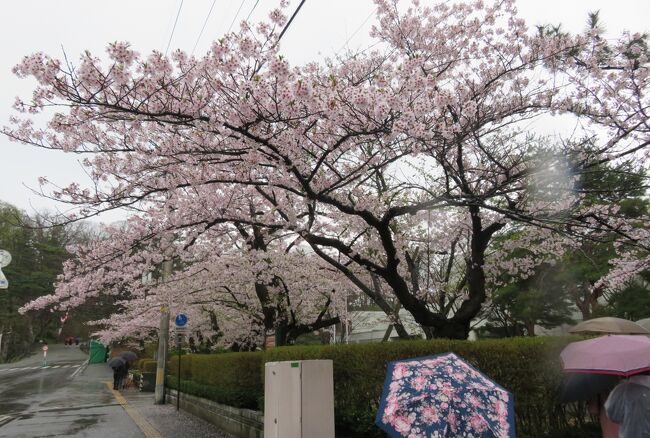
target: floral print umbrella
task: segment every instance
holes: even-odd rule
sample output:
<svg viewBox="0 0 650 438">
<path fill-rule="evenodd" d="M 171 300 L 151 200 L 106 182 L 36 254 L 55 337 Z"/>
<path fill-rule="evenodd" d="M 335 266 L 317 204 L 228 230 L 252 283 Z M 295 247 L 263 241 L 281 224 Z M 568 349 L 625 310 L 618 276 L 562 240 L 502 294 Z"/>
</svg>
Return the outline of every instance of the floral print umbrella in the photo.
<svg viewBox="0 0 650 438">
<path fill-rule="evenodd" d="M 478 371 L 453 352 L 439 355 L 398 361 L 389 363 L 380 405 L 376 418 L 376 424 L 392 437 L 405 437 L 409 438 L 484 437 L 506 438 L 515 437 L 514 414 L 514 400 L 511 394 Z"/>
</svg>

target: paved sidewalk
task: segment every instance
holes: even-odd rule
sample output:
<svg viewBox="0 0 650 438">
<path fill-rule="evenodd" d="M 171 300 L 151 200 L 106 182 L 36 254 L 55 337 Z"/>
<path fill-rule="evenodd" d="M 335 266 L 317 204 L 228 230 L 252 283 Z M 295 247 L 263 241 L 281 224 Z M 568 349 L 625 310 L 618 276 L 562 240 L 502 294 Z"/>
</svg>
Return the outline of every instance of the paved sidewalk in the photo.
<svg viewBox="0 0 650 438">
<path fill-rule="evenodd" d="M 120 391 L 129 404 L 135 408 L 160 434 L 160 436 L 167 438 L 190 437 L 213 438 L 224 438 L 227 436 L 216 429 L 215 426 L 191 414 L 185 412 L 181 410 L 177 412 L 175 406 L 170 404 L 160 405 L 154 405 L 154 393 L 143 393 L 133 389 Z"/>
<path fill-rule="evenodd" d="M 223 438 L 227 436 L 220 432 L 211 424 L 201 419 L 183 411 L 176 411 L 176 407 L 168 404 L 162 405 L 154 405 L 154 393 L 141 392 L 137 389 L 132 388 L 119 391 L 112 390 L 113 377 L 111 368 L 103 364 L 88 366 L 77 378 L 81 380 L 101 382 L 105 385 L 105 390 L 111 393 L 115 402 L 120 404 L 146 438 L 167 438 L 190 437 L 213 438 Z"/>
</svg>

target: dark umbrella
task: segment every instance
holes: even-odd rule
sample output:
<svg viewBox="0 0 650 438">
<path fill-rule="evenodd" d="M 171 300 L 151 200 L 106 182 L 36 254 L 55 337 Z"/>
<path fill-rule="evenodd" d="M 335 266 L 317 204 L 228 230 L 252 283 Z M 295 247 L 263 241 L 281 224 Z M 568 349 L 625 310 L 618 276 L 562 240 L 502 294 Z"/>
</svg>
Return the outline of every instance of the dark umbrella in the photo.
<svg viewBox="0 0 650 438">
<path fill-rule="evenodd" d="M 127 361 L 132 361 L 137 359 L 137 354 L 133 352 L 129 351 L 123 351 L 125 352 L 121 352 L 119 356 L 123 358 Z"/>
<path fill-rule="evenodd" d="M 387 375 L 375 423 L 392 437 L 472 436 L 486 438 L 511 438 L 515 437 L 514 412 L 514 401 L 512 395 L 453 353 L 447 353 L 439 355 L 393 362 L 388 364 Z"/>
<path fill-rule="evenodd" d="M 112 368 L 117 368 L 124 365 L 126 362 L 124 358 L 118 356 L 112 358 L 108 360 L 107 364 Z"/>
<path fill-rule="evenodd" d="M 620 382 L 620 377 L 613 375 L 582 373 L 568 373 L 565 378 L 560 389 L 558 397 L 561 403 L 568 403 L 593 399 L 600 394 L 607 394 Z"/>
</svg>

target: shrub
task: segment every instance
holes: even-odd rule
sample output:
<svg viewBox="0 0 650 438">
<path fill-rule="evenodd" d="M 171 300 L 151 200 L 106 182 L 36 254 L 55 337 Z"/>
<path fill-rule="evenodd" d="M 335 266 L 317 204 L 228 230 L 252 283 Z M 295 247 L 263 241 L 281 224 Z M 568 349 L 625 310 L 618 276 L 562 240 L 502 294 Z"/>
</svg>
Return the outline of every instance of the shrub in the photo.
<svg viewBox="0 0 650 438">
<path fill-rule="evenodd" d="M 157 363 L 155 360 L 149 359 L 144 359 L 140 361 L 139 362 L 138 368 L 142 370 L 142 372 L 156 372 Z"/>
<path fill-rule="evenodd" d="M 150 358 L 153 358 L 157 352 L 158 347 L 158 343 L 156 342 L 146 342 L 144 345 L 143 350 L 141 354 L 142 356 Z"/>
<path fill-rule="evenodd" d="M 263 367 L 265 362 L 317 359 L 332 359 L 334 367 L 335 408 L 337 436 L 382 436 L 374 423 L 388 362 L 408 358 L 432 355 L 452 351 L 465 359 L 478 369 L 514 394 L 515 400 L 518 435 L 535 437 L 548 436 L 562 436 L 574 426 L 583 424 L 585 419 L 584 410 L 572 411 L 557 404 L 555 395 L 562 376 L 558 353 L 572 338 L 540 337 L 473 341 L 425 340 L 351 345 L 279 347 L 262 353 L 232 353 L 213 355 L 183 355 L 181 389 L 191 393 L 237 407 L 263 409 Z M 172 358 L 169 370 L 174 377 L 170 381 L 176 383 L 177 358 Z"/>
<path fill-rule="evenodd" d="M 181 379 L 186 382 L 182 389 L 187 387 L 189 393 L 205 397 L 220 403 L 242 408 L 257 409 L 259 400 L 263 393 L 263 388 L 261 371 L 263 354 L 258 352 L 250 353 L 235 353 L 204 355 L 183 355 L 181 365 Z M 168 370 L 168 382 L 175 384 L 177 377 L 178 355 L 170 359 Z"/>
</svg>

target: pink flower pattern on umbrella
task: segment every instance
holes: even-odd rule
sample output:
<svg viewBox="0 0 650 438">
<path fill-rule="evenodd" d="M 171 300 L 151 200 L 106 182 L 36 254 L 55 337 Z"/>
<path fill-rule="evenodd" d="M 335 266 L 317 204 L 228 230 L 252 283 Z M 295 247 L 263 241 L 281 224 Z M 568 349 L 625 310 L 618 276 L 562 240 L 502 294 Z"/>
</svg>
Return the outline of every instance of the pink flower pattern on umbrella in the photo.
<svg viewBox="0 0 650 438">
<path fill-rule="evenodd" d="M 391 436 L 412 438 L 421 437 L 485 437 L 506 438 L 515 437 L 514 419 L 514 402 L 511 394 L 493 382 L 452 352 L 441 355 L 395 362 L 389 364 L 381 402 L 375 422 Z"/>
</svg>

